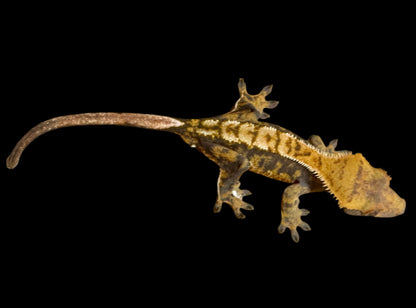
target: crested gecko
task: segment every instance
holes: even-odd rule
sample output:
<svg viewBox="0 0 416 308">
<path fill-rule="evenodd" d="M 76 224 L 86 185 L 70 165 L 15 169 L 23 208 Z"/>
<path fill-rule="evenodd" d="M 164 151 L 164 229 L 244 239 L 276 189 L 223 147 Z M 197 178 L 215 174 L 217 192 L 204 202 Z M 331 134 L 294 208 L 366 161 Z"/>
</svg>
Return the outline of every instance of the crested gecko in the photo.
<svg viewBox="0 0 416 308">
<path fill-rule="evenodd" d="M 260 121 L 270 117 L 263 110 L 275 108 L 279 102 L 266 100 L 272 89 L 272 85 L 264 87 L 258 95 L 249 95 L 244 80 L 240 78 L 238 85 L 240 97 L 231 111 L 225 114 L 209 118 L 195 119 L 182 119 L 159 115 L 132 113 L 86 113 L 56 117 L 43 122 L 32 128 L 16 145 L 7 160 L 7 166 L 10 170 L 16 167 L 23 151 L 34 139 L 47 132 L 64 127 L 90 125 L 114 125 L 135 127 L 165 131 L 177 134 L 190 146 L 197 149 L 219 166 L 219 176 L 217 186 L 217 199 L 214 206 L 214 213 L 220 212 L 224 203 L 229 205 L 238 219 L 246 218 L 241 210 L 254 210 L 253 206 L 242 199 L 251 194 L 248 190 L 240 189 L 240 177 L 247 171 L 290 184 L 283 192 L 281 204 L 281 222 L 277 229 L 280 234 L 289 228 L 293 241 L 299 242 L 298 227 L 305 231 L 311 230 L 310 226 L 301 219 L 310 212 L 299 207 L 299 197 L 308 193 L 326 191 L 333 195 L 342 209 L 348 214 L 353 215 L 383 217 L 393 217 L 404 213 L 406 204 L 405 200 L 399 197 L 389 186 L 390 178 L 384 170 L 372 167 L 362 154 L 335 150 L 338 140 L 333 140 L 326 146 L 319 136 L 313 135 L 306 140 L 288 130 L 277 125 Z"/>
</svg>

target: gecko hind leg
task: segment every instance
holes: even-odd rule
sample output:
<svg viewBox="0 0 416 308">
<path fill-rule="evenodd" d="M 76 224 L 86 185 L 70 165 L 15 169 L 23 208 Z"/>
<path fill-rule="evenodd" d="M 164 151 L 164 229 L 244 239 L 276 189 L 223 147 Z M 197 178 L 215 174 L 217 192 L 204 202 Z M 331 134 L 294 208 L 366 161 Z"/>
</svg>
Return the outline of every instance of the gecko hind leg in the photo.
<svg viewBox="0 0 416 308">
<path fill-rule="evenodd" d="M 278 228 L 278 232 L 283 233 L 288 227 L 291 233 L 291 236 L 294 242 L 299 242 L 299 232 L 296 230 L 298 226 L 305 231 L 310 231 L 311 229 L 309 225 L 301 219 L 302 216 L 306 216 L 310 212 L 305 209 L 299 209 L 299 197 L 312 191 L 308 184 L 300 183 L 296 183 L 287 187 L 284 191 L 282 199 L 281 217 L 281 223 Z"/>
<path fill-rule="evenodd" d="M 250 204 L 241 199 L 246 196 L 251 195 L 251 192 L 247 190 L 243 190 L 239 189 L 240 183 L 238 180 L 241 176 L 249 167 L 248 162 L 244 162 L 237 170 L 229 171 L 225 169 L 220 168 L 220 173 L 218 181 L 218 195 L 217 200 L 214 207 L 214 212 L 217 213 L 221 211 L 222 205 L 223 203 L 227 203 L 233 210 L 236 217 L 240 219 L 244 219 L 245 215 L 241 211 L 241 209 L 248 210 L 254 210 L 254 207 Z"/>
<path fill-rule="evenodd" d="M 202 140 L 200 149 L 206 156 L 217 164 L 220 168 L 220 172 L 217 186 L 218 194 L 214 209 L 214 213 L 217 213 L 221 211 L 223 202 L 230 205 L 236 217 L 240 219 L 246 218 L 245 216 L 241 211 L 241 209 L 248 210 L 254 210 L 253 206 L 243 201 L 243 197 L 251 195 L 250 191 L 240 189 L 240 184 L 239 180 L 243 173 L 250 169 L 250 165 L 249 160 L 244 156 L 224 146 L 209 142 L 203 141 Z"/>
</svg>

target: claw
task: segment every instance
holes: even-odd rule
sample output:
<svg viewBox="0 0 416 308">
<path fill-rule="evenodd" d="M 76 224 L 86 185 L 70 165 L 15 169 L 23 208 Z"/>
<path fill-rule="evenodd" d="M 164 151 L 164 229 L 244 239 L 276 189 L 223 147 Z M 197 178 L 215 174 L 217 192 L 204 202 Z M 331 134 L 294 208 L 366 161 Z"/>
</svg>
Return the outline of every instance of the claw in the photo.
<svg viewBox="0 0 416 308">
<path fill-rule="evenodd" d="M 291 237 L 294 242 L 297 243 L 299 242 L 299 235 L 296 229 L 291 229 Z"/>
<path fill-rule="evenodd" d="M 279 101 L 273 100 L 272 101 L 268 101 L 268 104 L 266 108 L 271 109 L 276 108 L 279 103 Z"/>
<path fill-rule="evenodd" d="M 259 116 L 260 119 L 266 119 L 270 117 L 270 115 L 264 112 L 262 112 Z"/>
<path fill-rule="evenodd" d="M 246 217 L 242 212 L 241 214 L 241 209 L 247 210 L 250 211 L 254 210 L 254 207 L 250 204 L 240 200 L 239 198 L 238 200 L 239 202 L 234 203 L 230 203 L 230 204 L 233 209 L 235 216 L 239 219 L 243 219 Z"/>
<path fill-rule="evenodd" d="M 338 139 L 335 139 L 331 141 L 330 142 L 327 148 L 330 150 L 334 151 L 337 146 L 338 142 Z"/>
<path fill-rule="evenodd" d="M 242 190 L 242 195 L 243 197 L 248 196 L 253 194 L 248 190 Z"/>
<path fill-rule="evenodd" d="M 252 194 L 249 190 L 244 190 L 236 189 L 232 191 L 232 195 L 237 198 L 241 200 L 243 197 L 248 196 Z"/>
<path fill-rule="evenodd" d="M 215 213 L 219 213 L 221 211 L 222 207 L 222 203 L 221 201 L 217 201 L 214 206 L 213 212 Z"/>
<path fill-rule="evenodd" d="M 302 230 L 307 231 L 311 231 L 311 227 L 307 223 L 302 221 L 300 225 L 299 226 Z"/>
<path fill-rule="evenodd" d="M 241 206 L 241 208 L 244 208 L 242 209 L 250 211 L 254 210 L 254 206 L 248 203 L 244 202 L 243 203 Z"/>
<path fill-rule="evenodd" d="M 241 213 L 240 209 L 234 209 L 234 213 L 236 217 L 236 218 L 240 219 L 244 219 L 247 217 L 242 213 Z"/>
<path fill-rule="evenodd" d="M 301 209 L 301 216 L 305 216 L 309 214 L 311 212 L 309 210 L 305 209 Z"/>
<path fill-rule="evenodd" d="M 238 87 L 240 94 L 244 94 L 247 93 L 246 86 L 246 84 L 243 78 L 240 78 L 238 83 Z"/>
<path fill-rule="evenodd" d="M 294 242 L 297 243 L 298 243 L 300 239 L 298 231 L 297 232 L 296 228 L 289 228 L 291 233 L 291 237 Z M 298 226 L 303 230 L 306 231 L 310 231 L 311 229 L 309 225 L 307 223 L 303 222 Z M 280 234 L 284 233 L 287 228 L 287 227 L 281 224 L 280 224 L 278 228 L 278 230 L 279 234 Z"/>
<path fill-rule="evenodd" d="M 266 86 L 261 90 L 260 95 L 267 96 L 272 92 L 273 85 L 269 85 L 267 86 Z"/>
<path fill-rule="evenodd" d="M 279 234 L 280 234 L 284 233 L 287 227 L 282 224 L 280 224 L 278 228 L 278 230 Z"/>
</svg>

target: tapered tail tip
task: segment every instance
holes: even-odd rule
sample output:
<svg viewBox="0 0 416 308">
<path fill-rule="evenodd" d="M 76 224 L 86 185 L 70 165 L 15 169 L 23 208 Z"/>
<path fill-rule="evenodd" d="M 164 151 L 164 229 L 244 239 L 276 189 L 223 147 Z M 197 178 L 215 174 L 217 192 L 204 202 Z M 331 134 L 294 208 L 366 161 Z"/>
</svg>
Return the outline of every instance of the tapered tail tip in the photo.
<svg viewBox="0 0 416 308">
<path fill-rule="evenodd" d="M 13 155 L 12 154 L 7 158 L 6 163 L 6 165 L 8 169 L 13 169 L 18 165 L 19 161 L 19 159 L 15 159 Z"/>
</svg>

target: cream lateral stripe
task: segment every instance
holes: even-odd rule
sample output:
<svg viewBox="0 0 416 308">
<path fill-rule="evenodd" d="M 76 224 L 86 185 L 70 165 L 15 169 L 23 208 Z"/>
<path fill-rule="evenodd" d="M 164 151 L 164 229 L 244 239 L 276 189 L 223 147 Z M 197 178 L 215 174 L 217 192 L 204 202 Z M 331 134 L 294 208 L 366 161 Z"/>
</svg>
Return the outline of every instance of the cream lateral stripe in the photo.
<svg viewBox="0 0 416 308">
<path fill-rule="evenodd" d="M 214 127 L 214 126 L 218 125 L 219 121 L 220 120 L 209 119 L 207 120 L 205 120 L 201 122 L 202 125 L 208 127 Z"/>
<path fill-rule="evenodd" d="M 196 132 L 199 134 L 206 136 L 218 136 L 218 131 L 213 129 L 211 130 L 206 129 L 202 129 L 198 128 L 197 130 L 196 128 Z"/>
<path fill-rule="evenodd" d="M 226 125 L 232 125 L 230 124 L 238 125 L 242 124 L 241 122 L 233 120 L 228 120 L 222 123 L 226 123 Z"/>
</svg>

